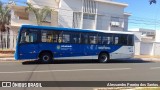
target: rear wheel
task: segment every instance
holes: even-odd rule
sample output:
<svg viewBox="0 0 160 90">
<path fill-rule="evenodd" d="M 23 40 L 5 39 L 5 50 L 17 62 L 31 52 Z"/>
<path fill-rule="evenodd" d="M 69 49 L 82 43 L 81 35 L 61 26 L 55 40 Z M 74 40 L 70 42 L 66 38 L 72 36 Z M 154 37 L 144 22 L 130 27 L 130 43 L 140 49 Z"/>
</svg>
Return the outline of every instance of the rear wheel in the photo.
<svg viewBox="0 0 160 90">
<path fill-rule="evenodd" d="M 98 59 L 100 63 L 104 63 L 108 62 L 109 58 L 109 55 L 106 53 L 101 53 L 98 58 Z"/>
<path fill-rule="evenodd" d="M 53 58 L 52 54 L 48 52 L 43 52 L 40 56 L 40 62 L 45 63 L 50 63 L 54 60 L 51 58 Z"/>
</svg>

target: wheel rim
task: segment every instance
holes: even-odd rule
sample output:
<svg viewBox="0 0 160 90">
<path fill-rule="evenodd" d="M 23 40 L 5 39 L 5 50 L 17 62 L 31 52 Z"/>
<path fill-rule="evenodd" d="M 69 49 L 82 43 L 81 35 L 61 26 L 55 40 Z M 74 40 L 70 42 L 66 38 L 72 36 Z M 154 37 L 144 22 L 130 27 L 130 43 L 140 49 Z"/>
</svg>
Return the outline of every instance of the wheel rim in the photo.
<svg viewBox="0 0 160 90">
<path fill-rule="evenodd" d="M 107 62 L 108 59 L 106 55 L 102 55 L 100 59 L 102 62 Z"/>
<path fill-rule="evenodd" d="M 44 55 L 43 57 L 43 61 L 49 61 L 49 56 L 48 55 Z"/>
</svg>

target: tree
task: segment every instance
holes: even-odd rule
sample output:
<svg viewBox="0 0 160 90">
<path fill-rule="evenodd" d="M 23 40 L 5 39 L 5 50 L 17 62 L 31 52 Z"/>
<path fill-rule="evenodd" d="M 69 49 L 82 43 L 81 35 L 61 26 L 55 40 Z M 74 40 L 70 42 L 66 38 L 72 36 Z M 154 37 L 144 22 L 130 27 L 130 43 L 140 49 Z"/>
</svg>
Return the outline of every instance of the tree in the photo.
<svg viewBox="0 0 160 90">
<path fill-rule="evenodd" d="M 32 7 L 34 6 L 29 3 L 27 3 L 28 8 L 27 6 L 26 11 L 30 11 L 34 13 L 35 17 L 36 17 L 37 25 L 42 25 L 42 23 L 51 12 L 53 10 L 51 9 L 50 8 L 46 6 L 42 8 L 43 9 Z"/>
<path fill-rule="evenodd" d="M 151 6 L 152 3 L 156 4 L 156 0 L 149 0 Z"/>
<path fill-rule="evenodd" d="M 0 34 L 1 38 L 1 42 L 2 48 L 3 50 L 3 43 L 2 36 L 2 32 L 6 31 L 8 28 L 5 26 L 10 24 L 10 16 L 11 18 L 10 12 L 10 8 L 6 5 L 4 5 L 0 0 L 0 28 L 1 36 Z"/>
</svg>

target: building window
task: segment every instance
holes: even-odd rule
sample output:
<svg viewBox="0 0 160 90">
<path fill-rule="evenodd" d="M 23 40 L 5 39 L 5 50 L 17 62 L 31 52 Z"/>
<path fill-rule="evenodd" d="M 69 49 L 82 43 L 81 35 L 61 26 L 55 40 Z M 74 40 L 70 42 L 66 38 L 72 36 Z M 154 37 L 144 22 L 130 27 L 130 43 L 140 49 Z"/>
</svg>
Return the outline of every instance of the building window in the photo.
<svg viewBox="0 0 160 90">
<path fill-rule="evenodd" d="M 95 20 L 95 14 L 90 14 L 84 13 L 83 15 L 83 19 Z"/>
<path fill-rule="evenodd" d="M 20 20 L 29 20 L 29 13 L 28 12 L 20 11 L 16 11 L 14 12 L 15 18 L 16 18 Z"/>
<path fill-rule="evenodd" d="M 111 26 L 114 27 L 120 27 L 121 26 L 120 23 L 121 25 L 120 17 L 111 17 Z"/>
<path fill-rule="evenodd" d="M 48 13 L 46 17 L 45 17 L 43 22 L 49 22 L 50 24 L 51 20 L 51 13 Z"/>
<path fill-rule="evenodd" d="M 83 7 L 83 12 L 88 13 L 90 13 L 95 14 L 96 12 L 96 10 L 97 6 L 96 1 L 90 0 L 84 0 Z"/>
<path fill-rule="evenodd" d="M 81 20 L 81 16 L 82 16 L 81 12 L 73 12 L 73 28 L 80 28 Z"/>
<path fill-rule="evenodd" d="M 118 17 L 111 17 L 111 21 L 119 22 L 120 20 L 120 18 Z"/>
</svg>

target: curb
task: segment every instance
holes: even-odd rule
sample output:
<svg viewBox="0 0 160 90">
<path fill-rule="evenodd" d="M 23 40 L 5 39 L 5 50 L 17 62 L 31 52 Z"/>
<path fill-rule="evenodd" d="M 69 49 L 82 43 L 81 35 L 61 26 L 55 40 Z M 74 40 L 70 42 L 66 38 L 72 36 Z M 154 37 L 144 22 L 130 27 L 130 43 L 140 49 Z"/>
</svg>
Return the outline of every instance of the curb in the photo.
<svg viewBox="0 0 160 90">
<path fill-rule="evenodd" d="M 138 60 L 151 61 L 159 61 L 160 63 L 160 58 L 133 58 L 130 60 Z"/>
</svg>

